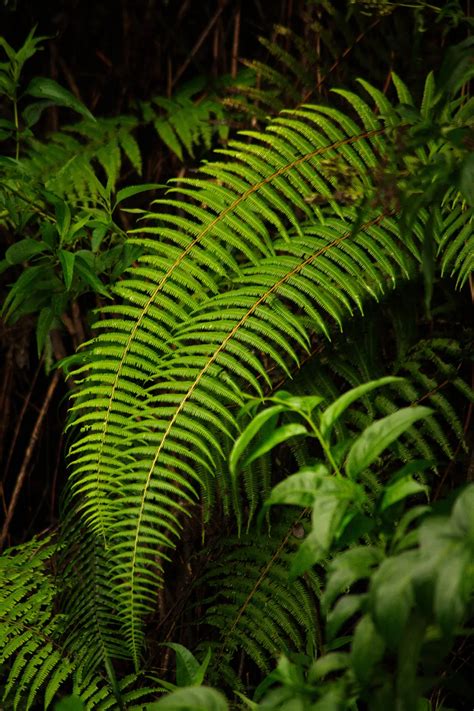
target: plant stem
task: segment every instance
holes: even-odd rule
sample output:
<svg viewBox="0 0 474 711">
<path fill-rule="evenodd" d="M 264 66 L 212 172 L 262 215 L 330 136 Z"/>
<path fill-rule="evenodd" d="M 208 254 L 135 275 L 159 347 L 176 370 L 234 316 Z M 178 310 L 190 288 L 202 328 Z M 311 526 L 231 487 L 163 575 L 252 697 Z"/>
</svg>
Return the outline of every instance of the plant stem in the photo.
<svg viewBox="0 0 474 711">
<path fill-rule="evenodd" d="M 20 147 L 20 139 L 19 122 L 18 109 L 16 93 L 13 99 L 13 111 L 14 115 L 15 133 L 16 148 L 15 153 L 15 157 L 17 161 L 19 159 Z"/>
<path fill-rule="evenodd" d="M 319 430 L 313 421 L 310 416 L 304 416 L 322 447 L 322 448 L 327 459 L 337 476 L 342 477 L 341 472 L 333 457 L 329 446 L 325 439 L 322 436 Z"/>
</svg>

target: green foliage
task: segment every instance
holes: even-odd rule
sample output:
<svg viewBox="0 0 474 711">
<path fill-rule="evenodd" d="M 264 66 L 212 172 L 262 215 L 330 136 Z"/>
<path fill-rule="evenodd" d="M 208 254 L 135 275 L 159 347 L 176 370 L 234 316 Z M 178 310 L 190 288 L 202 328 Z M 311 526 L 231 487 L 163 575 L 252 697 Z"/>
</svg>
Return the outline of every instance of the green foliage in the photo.
<svg viewBox="0 0 474 711">
<path fill-rule="evenodd" d="M 18 236 L 0 262 L 0 273 L 22 264 L 23 270 L 13 283 L 3 306 L 3 317 L 13 322 L 30 313 L 35 314 L 37 320 L 36 337 L 39 354 L 49 345 L 48 336 L 51 330 L 62 328 L 62 318 L 82 294 L 92 292 L 99 297 L 109 298 L 108 285 L 115 282 L 137 257 L 141 251 L 127 243 L 119 212 L 125 200 L 160 186 L 153 184 L 130 185 L 119 190 L 124 158 L 139 176 L 143 170 L 141 150 L 134 134 L 142 125 L 153 124 L 163 142 L 183 160 L 185 151 L 191 158 L 197 145 L 209 150 L 215 136 L 225 142 L 228 130 L 223 106 L 217 95 L 208 92 L 204 81 L 195 81 L 185 86 L 171 99 L 157 97 L 149 104 L 141 104 L 142 119 L 132 115 L 106 119 L 95 119 L 81 102 L 51 79 L 35 78 L 20 93 L 24 63 L 40 49 L 44 37 L 35 37 L 33 30 L 17 53 L 2 37 L 2 46 L 9 60 L 0 67 L 0 96 L 7 100 L 4 110 L 13 110 L 13 121 L 1 118 L 0 137 L 8 151 L 0 159 L 0 223 Z M 63 128 L 44 139 L 32 134 L 43 112 L 52 107 L 63 107 L 79 113 L 85 120 Z M 20 113 L 19 104 L 29 97 L 41 99 L 27 105 Z M 156 107 L 165 110 L 165 115 L 156 114 Z M 14 160 L 8 153 L 12 146 L 15 154 Z"/>
<path fill-rule="evenodd" d="M 75 98 L 48 80 L 34 80 L 24 95 L 44 100 L 19 114 L 21 68 L 40 42 L 32 32 L 18 53 L 2 41 L 9 61 L 0 67 L 3 92 L 13 108 L 14 121 L 0 126 L 9 155 L 0 161 L 2 220 L 16 236 L 0 266 L 17 274 L 2 311 L 11 320 L 35 313 L 38 352 L 78 298 L 91 291 L 100 309 L 93 337 L 72 360 L 75 387 L 68 426 L 70 471 L 57 551 L 35 543 L 0 558 L 6 581 L 0 611 L 6 673 L 5 700 L 16 708 L 32 708 L 41 691 L 47 706 L 70 689 L 86 708 L 227 708 L 221 693 L 202 685 L 206 678 L 244 693 L 269 672 L 250 707 L 340 709 L 359 699 L 376 707 L 418 703 L 468 615 L 472 579 L 472 528 L 467 513 L 472 489 L 461 491 L 451 511 L 438 515 L 425 505 L 436 454 L 452 459 L 454 442 L 463 448 L 462 407 L 472 393 L 463 378 L 465 334 L 433 333 L 410 340 L 411 321 L 392 308 L 390 319 L 383 318 L 390 293 L 399 301 L 423 277 L 425 292 L 424 324 L 433 316 L 439 289 L 463 289 L 472 271 L 471 104 L 461 91 L 472 76 L 468 41 L 453 49 L 438 75 L 428 74 L 422 98 L 414 101 L 406 85 L 393 73 L 394 98 L 361 79 L 358 91 L 337 89 L 335 103 L 308 104 L 279 114 L 262 130 L 246 130 L 219 150 L 219 158 L 172 182 L 148 212 L 139 211 L 142 222 L 126 234 L 119 210 L 123 202 L 157 185 L 121 185 L 123 159 L 140 174 L 142 157 L 134 132 L 143 122 L 135 117 L 93 120 Z M 198 611 L 207 638 L 194 654 L 179 643 L 159 640 L 177 653 L 176 686 L 147 672 L 158 599 L 177 560 L 183 531 L 196 538 L 196 502 L 200 501 L 200 551 L 185 564 L 198 569 L 182 619 Z M 178 158 L 209 148 L 213 137 L 227 138 L 222 105 L 198 83 L 141 106 L 144 119 Z M 32 136 L 32 126 L 51 102 L 86 117 L 44 141 Z M 375 304 L 388 335 L 381 346 L 370 313 Z M 314 388 L 283 389 L 296 369 Z M 285 512 L 275 524 L 273 506 L 298 506 L 297 518 Z M 290 54 L 278 53 L 296 77 Z M 404 513 L 411 496 L 424 502 Z M 429 671 L 417 676 L 420 659 Z M 272 405 L 255 415 L 262 400 Z M 324 566 L 329 576 L 321 596 Z M 18 610 L 29 627 L 19 625 Z M 153 703 L 165 689 L 173 692 Z"/>
<path fill-rule="evenodd" d="M 428 408 L 408 408 L 395 413 L 396 423 L 393 428 L 394 415 L 375 422 L 344 446 L 346 475 L 342 476 L 331 449 L 327 426 L 342 414 L 343 408 L 371 389 L 397 380 L 389 378 L 350 390 L 323 411 L 310 414 L 303 398 L 286 406 L 287 411 L 308 423 L 307 436 L 318 439 L 327 462 L 313 464 L 286 478 L 274 488 L 264 508 L 285 504 L 311 510 L 311 529 L 294 556 L 292 567 L 293 575 L 300 575 L 317 563 L 330 557 L 327 580 L 321 599 L 326 618 L 325 651 L 303 673 L 303 667 L 284 658 L 257 691 L 257 701 L 272 685 L 280 687 L 266 694 L 258 708 L 283 709 L 290 703 L 304 709 L 343 708 L 357 701 L 366 701 L 369 709 L 419 708 L 424 694 L 433 682 L 433 676 L 457 637 L 464 634 L 461 623 L 472 610 L 474 545 L 472 513 L 474 487 L 469 486 L 458 495 L 449 515 L 440 515 L 425 505 L 405 509 L 406 500 L 427 490 L 418 478 L 428 463 L 415 461 L 395 472 L 380 491 L 371 491 L 370 480 L 351 482 L 354 460 L 363 451 L 358 473 L 378 459 L 381 452 L 417 420 L 432 414 Z M 258 416 L 250 423 L 262 428 L 263 419 Z M 233 447 L 238 451 L 246 431 Z M 397 659 L 395 674 L 392 667 L 393 659 Z M 366 539 L 366 545 L 359 545 L 362 537 Z"/>
</svg>

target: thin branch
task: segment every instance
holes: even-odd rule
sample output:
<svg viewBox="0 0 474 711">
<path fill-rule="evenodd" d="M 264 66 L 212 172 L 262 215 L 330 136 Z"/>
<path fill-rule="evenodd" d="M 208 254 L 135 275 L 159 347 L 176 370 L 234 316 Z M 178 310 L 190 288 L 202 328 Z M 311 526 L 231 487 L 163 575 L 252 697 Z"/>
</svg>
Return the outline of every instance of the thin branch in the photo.
<svg viewBox="0 0 474 711">
<path fill-rule="evenodd" d="M 9 529 L 20 495 L 22 489 L 25 482 L 29 466 L 37 441 L 38 441 L 41 429 L 57 386 L 60 380 L 60 373 L 57 369 L 52 378 L 45 396 L 43 404 L 37 417 L 29 443 L 24 456 L 23 460 L 8 509 L 0 538 L 0 549 L 3 547 L 8 536 Z"/>
</svg>

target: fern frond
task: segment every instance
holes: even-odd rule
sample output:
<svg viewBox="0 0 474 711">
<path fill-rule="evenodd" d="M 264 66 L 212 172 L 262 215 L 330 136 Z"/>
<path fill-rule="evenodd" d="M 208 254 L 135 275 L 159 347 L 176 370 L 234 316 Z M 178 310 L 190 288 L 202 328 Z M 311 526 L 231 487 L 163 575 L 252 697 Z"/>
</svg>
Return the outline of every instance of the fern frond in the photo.
<svg viewBox="0 0 474 711">
<path fill-rule="evenodd" d="M 360 173 L 362 190 L 372 190 L 372 167 L 384 157 L 386 127 L 393 124 L 391 114 L 386 121 L 354 94 L 344 93 L 365 129 L 339 111 L 309 106 L 284 115 L 250 143 L 234 141 L 223 152 L 229 160 L 203 166 L 197 179 L 185 180 L 158 204 L 164 211 L 149 215 L 149 223 L 132 240 L 145 254 L 115 290 L 123 303 L 105 308 L 86 364 L 75 375 L 86 376 L 72 408 L 73 425 L 83 431 L 71 449 L 72 466 L 71 485 L 84 521 L 108 550 L 119 615 L 137 669 L 143 638 L 143 618 L 154 610 L 156 590 L 162 583 L 163 563 L 173 549 L 189 507 L 202 487 L 212 482 L 206 473 L 222 469 L 222 441 L 232 438 L 237 430 L 235 411 L 241 404 L 241 387 L 261 393 L 261 382 L 271 383 L 266 370 L 275 366 L 286 376 L 316 335 L 330 338 L 336 324 L 340 329 L 354 311 L 418 272 L 427 213 L 419 211 L 410 233 L 401 235 L 396 216 L 367 206 L 362 225 L 360 210 L 341 200 L 333 160 L 340 161 L 342 175 L 347 170 Z M 436 222 L 436 240 L 442 241 L 443 220 Z M 314 195 L 329 207 L 314 206 Z"/>
<path fill-rule="evenodd" d="M 237 653 L 246 654 L 262 671 L 269 673 L 272 664 L 281 653 L 299 652 L 313 656 L 321 643 L 320 633 L 318 629 L 316 607 L 321 584 L 315 572 L 293 583 L 288 583 L 289 569 L 292 554 L 298 542 L 293 530 L 291 517 L 284 516 L 284 520 L 273 526 L 270 532 L 258 534 L 254 531 L 239 538 L 228 538 L 221 542 L 218 555 L 208 571 L 197 581 L 197 586 L 203 585 L 210 596 L 202 602 L 205 612 L 200 624 L 211 628 L 213 638 L 217 631 L 217 641 L 212 643 L 213 655 L 213 683 L 226 683 L 235 688 L 242 688 L 242 680 L 238 678 L 232 664 Z"/>
<path fill-rule="evenodd" d="M 0 559 L 0 573 L 2 581 L 0 592 L 0 664 L 8 669 L 2 700 L 11 701 L 14 709 L 28 710 L 33 706 L 40 691 L 44 694 L 46 709 L 58 690 L 73 673 L 76 660 L 69 654 L 62 641 L 65 624 L 64 616 L 55 613 L 54 606 L 56 592 L 52 575 L 47 569 L 56 548 L 49 539 L 42 542 L 35 541 L 4 552 Z"/>
</svg>

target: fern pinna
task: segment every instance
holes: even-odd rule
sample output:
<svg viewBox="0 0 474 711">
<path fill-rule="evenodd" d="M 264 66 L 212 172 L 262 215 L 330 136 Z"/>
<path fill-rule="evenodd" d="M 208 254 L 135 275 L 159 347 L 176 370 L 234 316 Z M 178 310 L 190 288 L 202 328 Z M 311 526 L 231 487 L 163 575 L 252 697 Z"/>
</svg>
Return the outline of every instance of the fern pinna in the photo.
<svg viewBox="0 0 474 711">
<path fill-rule="evenodd" d="M 419 209 L 408 229 L 398 221 L 396 201 L 380 196 L 376 169 L 391 159 L 391 135 L 404 120 L 381 92 L 362 82 L 376 108 L 351 92 L 339 92 L 349 103 L 349 114 L 324 106 L 307 106 L 278 116 L 263 133 L 248 132 L 223 151 L 226 160 L 202 165 L 197 178 L 179 180 L 157 204 L 144 226 L 130 237 L 144 254 L 115 289 L 119 303 L 103 308 L 96 335 L 75 378 L 84 378 L 73 405 L 71 424 L 79 434 L 71 448 L 71 493 L 84 523 L 105 549 L 116 596 L 117 615 L 136 668 L 140 667 L 145 620 L 155 609 L 157 590 L 163 583 L 163 565 L 171 557 L 191 503 L 225 477 L 224 443 L 237 434 L 236 416 L 244 391 L 260 394 L 272 365 L 287 376 L 315 339 L 327 338 L 369 299 L 377 299 L 402 281 L 418 276 L 429 223 L 430 234 L 444 254 L 454 242 L 445 239 L 454 218 L 466 225 L 462 243 L 458 240 L 449 261 L 459 274 L 466 270 L 465 240 L 471 239 L 471 212 L 455 196 L 431 219 L 427 210 Z M 413 102 L 404 84 L 393 77 L 402 105 Z M 356 193 L 345 190 L 344 175 L 357 176 Z M 429 147 L 417 149 L 420 160 L 429 161 Z"/>
</svg>

